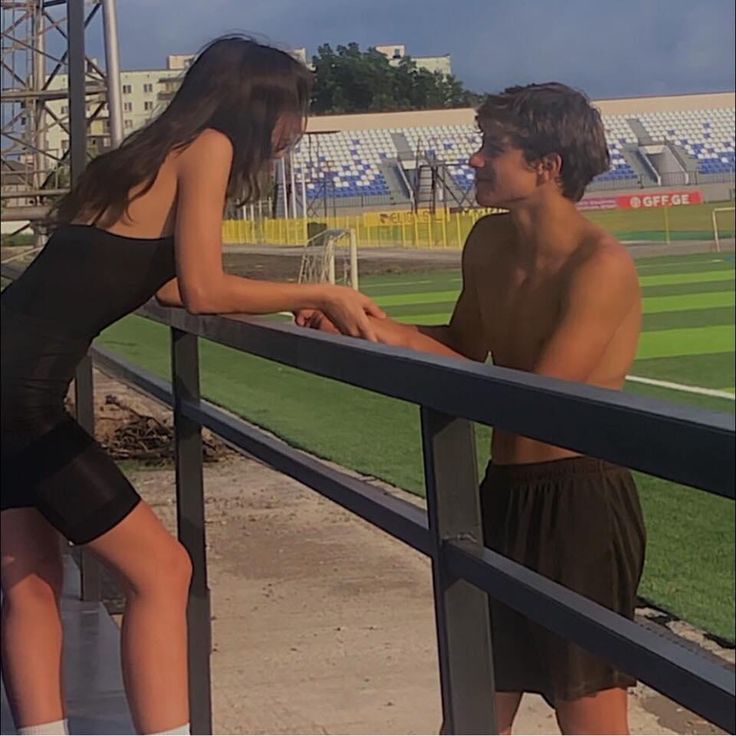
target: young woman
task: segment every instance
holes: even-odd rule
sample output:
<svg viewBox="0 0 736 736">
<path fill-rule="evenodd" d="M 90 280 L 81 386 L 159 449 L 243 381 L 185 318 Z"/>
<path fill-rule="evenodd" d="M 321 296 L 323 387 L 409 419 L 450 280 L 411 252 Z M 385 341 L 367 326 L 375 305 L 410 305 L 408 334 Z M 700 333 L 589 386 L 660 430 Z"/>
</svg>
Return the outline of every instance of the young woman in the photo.
<svg viewBox="0 0 736 736">
<path fill-rule="evenodd" d="M 165 304 L 183 306 L 192 313 L 265 313 L 306 308 L 323 310 L 346 334 L 374 338 L 368 316 L 382 316 L 370 299 L 348 288 L 329 285 L 301 285 L 249 280 L 223 273 L 221 253 L 221 219 L 227 197 L 258 198 L 260 181 L 273 161 L 303 133 L 310 92 L 310 72 L 288 54 L 246 38 L 230 36 L 212 42 L 193 63 L 168 107 L 153 121 L 114 150 L 95 159 L 56 210 L 56 228 L 42 252 L 20 278 L 2 293 L 1 515 L 3 677 L 19 733 L 66 733 L 60 672 L 62 632 L 58 605 L 63 576 L 58 533 L 95 553 L 122 580 L 127 600 L 122 629 L 122 662 L 125 687 L 135 728 L 141 733 L 189 733 L 185 613 L 191 563 L 185 550 L 168 532 L 107 455 L 64 410 L 63 401 L 75 369 L 95 335 L 155 295 Z"/>
</svg>

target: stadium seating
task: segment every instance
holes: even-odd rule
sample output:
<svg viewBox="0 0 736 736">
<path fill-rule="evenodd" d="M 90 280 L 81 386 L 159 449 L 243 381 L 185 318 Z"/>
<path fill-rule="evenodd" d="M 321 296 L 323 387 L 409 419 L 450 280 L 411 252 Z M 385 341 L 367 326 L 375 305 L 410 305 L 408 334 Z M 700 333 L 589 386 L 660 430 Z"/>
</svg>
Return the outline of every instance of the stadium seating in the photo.
<svg viewBox="0 0 736 736">
<path fill-rule="evenodd" d="M 312 199 L 324 196 L 325 190 L 330 197 L 368 197 L 390 194 L 390 187 L 381 169 L 382 162 L 395 162 L 398 154 L 393 134 L 403 136 L 410 150 L 425 160 L 441 162 L 447 165 L 447 170 L 460 190 L 467 191 L 473 183 L 474 173 L 467 160 L 480 144 L 480 137 L 474 125 L 446 125 L 405 128 L 368 129 L 307 136 L 299 145 L 295 159 L 296 174 L 300 181 L 304 170 L 308 197 Z M 641 180 L 624 155 L 627 148 L 631 151 L 641 142 L 629 121 L 636 120 L 654 142 L 670 141 L 697 161 L 697 171 L 702 174 L 726 174 L 734 172 L 734 109 L 723 108 L 604 116 L 604 125 L 611 158 L 611 169 L 594 180 L 609 188 L 635 186 Z"/>
<path fill-rule="evenodd" d="M 637 139 L 626 118 L 622 116 L 608 116 L 603 119 L 605 132 L 611 160 L 611 168 L 603 174 L 596 177 L 596 182 L 620 182 L 623 187 L 628 183 L 634 183 L 638 180 L 636 173 L 624 157 L 622 151 L 624 146 L 637 143 Z"/>
<path fill-rule="evenodd" d="M 389 129 L 368 129 L 310 136 L 300 142 L 294 158 L 296 176 L 300 180 L 304 169 L 308 197 L 315 198 L 322 195 L 326 186 L 329 196 L 344 197 L 387 195 L 391 192 L 379 164 L 385 159 L 396 160 L 397 152 Z"/>
<path fill-rule="evenodd" d="M 636 117 L 655 141 L 668 141 L 681 147 L 696 160 L 699 173 L 708 174 L 728 173 L 734 171 L 734 109 L 697 109 L 696 110 L 659 112 L 640 114 Z"/>
<path fill-rule="evenodd" d="M 469 158 L 480 146 L 481 138 L 476 128 L 468 125 L 453 125 L 451 126 L 433 126 L 421 128 L 407 128 L 402 131 L 408 143 L 413 151 L 418 151 L 430 160 L 435 160 L 448 164 L 448 172 L 454 181 L 462 191 L 467 190 L 472 184 L 474 180 L 474 171 L 467 163 Z"/>
</svg>

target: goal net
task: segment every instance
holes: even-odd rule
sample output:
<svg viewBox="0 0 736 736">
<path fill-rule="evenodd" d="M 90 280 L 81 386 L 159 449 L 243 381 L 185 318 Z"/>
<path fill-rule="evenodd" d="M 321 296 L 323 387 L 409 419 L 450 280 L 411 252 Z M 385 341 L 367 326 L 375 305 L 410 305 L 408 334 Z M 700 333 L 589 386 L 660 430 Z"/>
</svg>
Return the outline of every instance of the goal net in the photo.
<svg viewBox="0 0 736 736">
<path fill-rule="evenodd" d="M 351 229 L 331 229 L 316 234 L 306 242 L 300 265 L 299 276 L 299 283 L 342 283 L 358 289 L 358 269 L 357 246 L 355 231 Z"/>
<path fill-rule="evenodd" d="M 715 249 L 718 253 L 723 246 L 729 243 L 733 244 L 736 229 L 735 224 L 735 208 L 731 206 L 729 207 L 717 207 L 712 210 L 712 222 L 714 237 Z"/>
</svg>

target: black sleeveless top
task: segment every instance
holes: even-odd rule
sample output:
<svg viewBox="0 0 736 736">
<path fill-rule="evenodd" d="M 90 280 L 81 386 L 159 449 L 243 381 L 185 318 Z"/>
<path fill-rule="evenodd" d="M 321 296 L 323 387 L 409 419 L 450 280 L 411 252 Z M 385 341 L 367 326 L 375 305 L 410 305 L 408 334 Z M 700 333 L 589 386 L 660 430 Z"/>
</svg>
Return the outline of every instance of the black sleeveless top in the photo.
<svg viewBox="0 0 736 736">
<path fill-rule="evenodd" d="M 143 305 L 167 282 L 175 277 L 174 238 L 170 237 L 149 239 L 129 237 L 111 233 L 93 226 L 72 224 L 63 226 L 54 232 L 38 256 L 18 279 L 4 290 L 0 298 L 5 320 L 29 318 L 31 322 L 44 325 L 55 337 L 90 341 L 104 328 Z"/>
</svg>

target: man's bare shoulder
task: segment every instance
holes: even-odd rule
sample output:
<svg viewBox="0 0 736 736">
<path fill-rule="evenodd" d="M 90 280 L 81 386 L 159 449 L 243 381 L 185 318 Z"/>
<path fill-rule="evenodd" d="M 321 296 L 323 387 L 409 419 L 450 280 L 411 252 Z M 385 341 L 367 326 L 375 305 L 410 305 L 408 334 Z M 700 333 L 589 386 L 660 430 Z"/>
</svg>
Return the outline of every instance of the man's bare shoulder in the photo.
<svg viewBox="0 0 736 736">
<path fill-rule="evenodd" d="M 627 249 L 612 235 L 596 227 L 591 229 L 587 236 L 571 274 L 571 279 L 577 283 L 584 281 L 586 285 L 592 288 L 599 286 L 606 288 L 610 287 L 631 292 L 638 291 L 638 276 L 633 258 Z"/>
<path fill-rule="evenodd" d="M 477 221 L 468 235 L 463 251 L 463 259 L 465 263 L 476 265 L 491 262 L 503 246 L 508 244 L 509 238 L 513 237 L 514 227 L 509 213 L 485 215 Z"/>
</svg>

